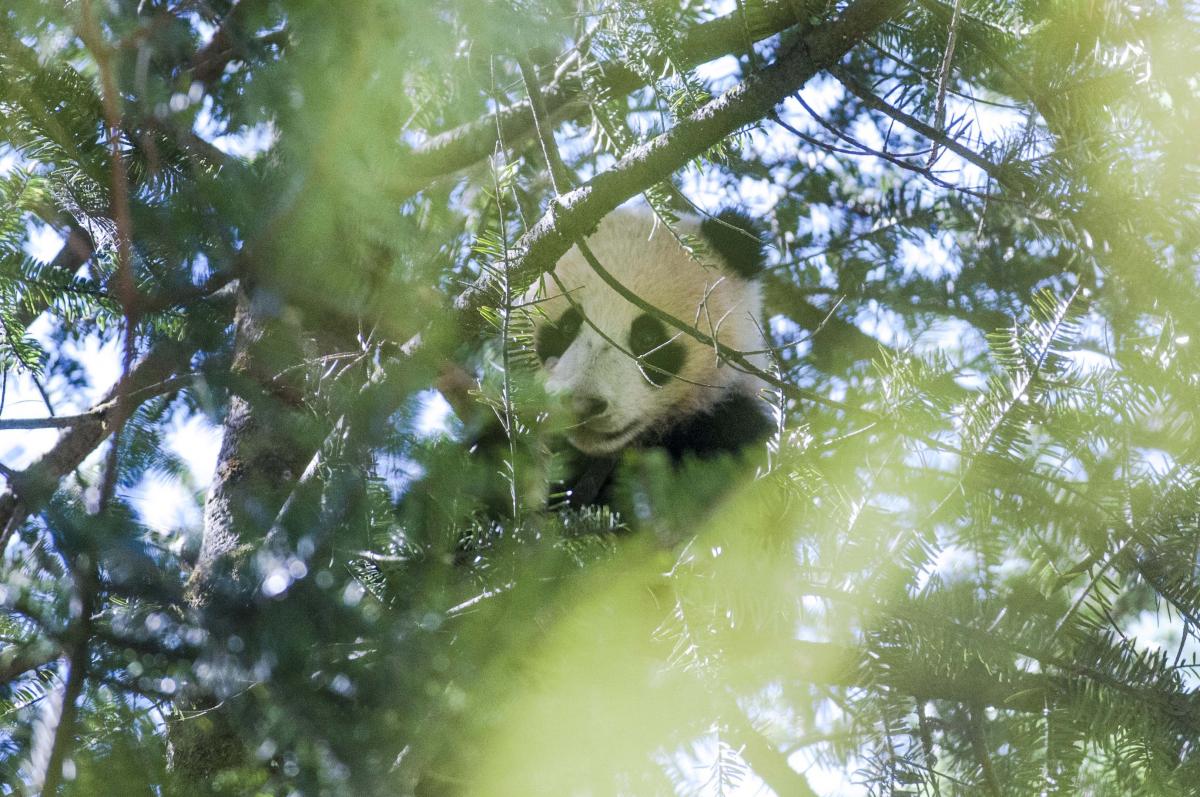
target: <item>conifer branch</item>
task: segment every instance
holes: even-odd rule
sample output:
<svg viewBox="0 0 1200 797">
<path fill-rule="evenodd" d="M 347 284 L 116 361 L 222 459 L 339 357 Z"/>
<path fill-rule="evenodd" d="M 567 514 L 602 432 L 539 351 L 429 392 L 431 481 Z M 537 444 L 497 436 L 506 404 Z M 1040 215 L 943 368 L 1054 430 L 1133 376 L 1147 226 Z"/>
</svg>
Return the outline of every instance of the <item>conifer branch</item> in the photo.
<svg viewBox="0 0 1200 797">
<path fill-rule="evenodd" d="M 885 114 L 938 145 L 953 152 L 984 172 L 1002 186 L 1021 197 L 1025 197 L 1031 192 L 1032 184 L 1028 179 L 1011 169 L 995 163 L 962 144 L 955 138 L 884 101 L 852 77 L 846 70 L 836 67 L 829 70 L 849 91 L 860 99 L 867 107 Z"/>
<path fill-rule="evenodd" d="M 494 117 L 490 115 L 438 134 L 398 158 L 395 170 L 397 177 L 392 187 L 394 200 L 402 200 L 427 187 L 434 179 L 461 170 L 490 156 L 499 141 L 514 146 L 534 133 L 532 101 L 528 100 L 502 108 Z M 763 40 L 825 11 L 826 4 L 817 0 L 802 0 L 798 3 L 781 0 L 763 0 L 747 4 L 747 8 L 700 24 L 682 34 L 671 55 L 671 62 L 681 68 L 689 68 L 744 49 L 747 38 Z M 543 89 L 545 117 L 551 121 L 570 112 L 581 97 L 582 88 L 574 76 L 562 69 Z M 622 63 L 607 63 L 602 66 L 601 84 L 614 95 L 624 95 L 644 86 L 643 76 Z M 651 61 L 651 69 L 660 70 L 666 65 L 666 57 L 660 54 Z"/>
<path fill-rule="evenodd" d="M 238 58 L 241 53 L 239 39 L 245 34 L 244 27 L 247 17 L 267 4 L 262 0 L 235 0 L 208 43 L 199 49 L 191 59 L 190 68 L 193 78 L 206 85 L 210 85 L 220 78 L 228 64 Z"/>
<path fill-rule="evenodd" d="M 151 387 L 164 383 L 187 365 L 195 349 L 166 338 L 155 346 L 150 352 L 113 386 L 96 408 L 60 438 L 53 448 L 33 464 L 13 476 L 6 491 L 0 494 L 0 551 L 29 515 L 41 509 L 57 489 L 61 480 L 75 469 L 144 401 L 152 395 Z"/>
<path fill-rule="evenodd" d="M 50 749 L 44 760 L 44 769 L 34 776 L 35 785 L 40 786 L 40 794 L 55 795 L 64 776 L 63 767 L 69 752 L 73 748 L 79 700 L 88 675 L 90 660 L 91 636 L 98 589 L 95 564 L 86 554 L 78 557 L 74 567 L 75 588 L 72 603 L 75 615 L 70 629 L 68 643 L 67 679 L 64 685 Z"/>
<path fill-rule="evenodd" d="M 906 5 L 900 0 L 858 0 L 834 21 L 807 30 L 790 49 L 775 62 L 701 108 L 669 130 L 632 150 L 612 167 L 576 189 L 556 198 L 541 219 L 525 234 L 517 246 L 525 252 L 512 264 L 510 277 L 517 284 L 528 284 L 541 274 L 549 270 L 576 240 L 589 234 L 602 217 L 628 199 L 667 178 L 697 155 L 746 125 L 765 117 L 773 108 L 820 71 L 831 66 L 862 39 Z M 487 278 L 459 296 L 456 305 L 470 316 L 487 301 L 492 278 Z"/>
</svg>

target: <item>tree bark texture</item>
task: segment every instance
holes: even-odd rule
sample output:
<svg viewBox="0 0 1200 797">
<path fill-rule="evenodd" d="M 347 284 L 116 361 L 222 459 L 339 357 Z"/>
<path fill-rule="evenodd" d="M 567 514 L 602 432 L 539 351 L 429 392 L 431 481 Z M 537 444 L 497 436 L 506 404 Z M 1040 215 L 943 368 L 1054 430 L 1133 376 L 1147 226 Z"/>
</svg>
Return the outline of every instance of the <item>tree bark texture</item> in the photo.
<svg viewBox="0 0 1200 797">
<path fill-rule="evenodd" d="M 216 470 L 205 505 L 203 539 L 197 562 L 187 587 L 187 600 L 194 608 L 204 608 L 219 579 L 230 577 L 229 585 L 239 592 L 254 585 L 245 582 L 254 577 L 245 567 L 258 542 L 267 534 L 278 511 L 316 450 L 320 437 L 315 420 L 303 407 L 302 370 L 297 367 L 303 360 L 300 329 L 282 316 L 283 306 L 273 291 L 245 286 L 239 293 L 235 322 L 235 353 L 232 367 L 233 385 Z"/>
</svg>

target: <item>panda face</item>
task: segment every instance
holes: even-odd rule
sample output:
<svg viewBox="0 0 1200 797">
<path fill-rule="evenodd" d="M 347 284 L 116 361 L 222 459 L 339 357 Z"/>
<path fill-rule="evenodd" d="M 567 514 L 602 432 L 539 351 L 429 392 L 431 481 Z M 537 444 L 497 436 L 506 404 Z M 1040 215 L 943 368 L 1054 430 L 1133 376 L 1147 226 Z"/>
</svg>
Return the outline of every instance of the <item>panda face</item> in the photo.
<svg viewBox="0 0 1200 797">
<path fill-rule="evenodd" d="M 680 420 L 702 413 L 734 389 L 757 390 L 757 380 L 722 362 L 713 350 L 625 300 L 594 273 L 575 247 L 556 266 L 553 276 L 546 275 L 534 286 L 527 300 L 534 303 L 534 346 L 545 376 L 546 389 L 567 412 L 567 441 L 587 455 L 611 454 Z M 622 284 L 655 307 L 742 351 L 764 349 L 757 317 L 760 301 L 757 284 L 714 265 L 704 265 L 691 258 L 670 231 L 657 224 L 649 210 L 621 210 L 609 215 L 587 242 L 598 260 Z M 698 234 L 697 222 L 685 221 L 676 228 L 683 233 Z"/>
<path fill-rule="evenodd" d="M 672 384 L 688 362 L 689 351 L 681 333 L 668 329 L 662 321 L 623 301 L 604 307 L 581 296 L 556 319 L 539 325 L 535 339 L 536 351 L 547 376 L 546 389 L 561 400 L 573 421 L 566 435 L 571 443 L 585 453 L 604 454 L 624 447 L 680 403 L 682 384 Z"/>
</svg>

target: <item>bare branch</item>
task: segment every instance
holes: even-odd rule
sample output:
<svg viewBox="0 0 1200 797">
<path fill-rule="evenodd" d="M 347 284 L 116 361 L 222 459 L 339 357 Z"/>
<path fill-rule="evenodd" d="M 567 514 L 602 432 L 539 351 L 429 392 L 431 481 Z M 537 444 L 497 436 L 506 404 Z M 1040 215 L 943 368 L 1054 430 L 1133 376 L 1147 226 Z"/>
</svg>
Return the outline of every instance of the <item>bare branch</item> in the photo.
<svg viewBox="0 0 1200 797">
<path fill-rule="evenodd" d="M 939 73 L 937 89 L 935 120 L 934 127 L 941 130 L 944 126 L 945 112 L 945 98 L 950 80 L 957 35 L 961 11 L 961 0 L 955 0 L 947 37 L 947 43 Z M 932 168 L 936 162 L 938 154 L 937 142 L 935 141 L 928 160 L 927 168 Z"/>
<path fill-rule="evenodd" d="M 543 96 L 537 78 L 536 71 L 527 58 L 519 58 L 518 63 L 529 98 L 535 132 L 547 164 L 553 188 L 556 194 L 560 194 L 567 190 L 573 183 L 558 150 L 546 110 Z"/>
<path fill-rule="evenodd" d="M 110 161 L 109 212 L 116 225 L 117 245 L 113 292 L 121 305 L 125 320 L 122 372 L 126 378 L 132 367 L 135 354 L 135 339 L 140 311 L 140 297 L 132 272 L 132 220 L 129 183 L 121 142 L 124 130 L 122 102 L 111 60 L 113 50 L 103 39 L 99 23 L 93 12 L 90 0 L 83 0 L 80 35 L 93 57 L 100 76 L 102 105 Z M 113 429 L 114 444 L 109 449 L 100 492 L 100 508 L 106 507 L 115 491 L 118 471 L 118 452 L 123 423 L 121 418 Z M 74 665 L 70 676 L 75 676 Z M 64 706 L 64 718 L 68 709 Z"/>
<path fill-rule="evenodd" d="M 729 730 L 731 737 L 740 751 L 741 756 L 754 772 L 777 794 L 794 795 L 798 797 L 818 797 L 805 777 L 790 766 L 786 755 L 752 725 L 735 703 L 729 711 Z"/>
<path fill-rule="evenodd" d="M 128 176 L 122 152 L 123 119 L 122 102 L 111 61 L 112 49 L 103 39 L 99 23 L 94 14 L 90 0 L 82 0 L 82 23 L 79 33 L 97 65 L 101 84 L 101 98 L 110 163 L 109 213 L 116 225 L 117 242 L 115 282 L 113 293 L 121 304 L 126 321 L 124 360 L 123 366 L 126 374 L 132 365 L 139 298 L 132 272 L 132 222 Z"/>
<path fill-rule="evenodd" d="M 88 412 L 75 415 L 55 416 L 44 418 L 34 418 L 0 419 L 0 431 L 17 430 L 26 430 L 50 428 L 68 428 L 85 421 L 99 419 L 104 414 L 102 409 L 94 409 Z"/>
</svg>

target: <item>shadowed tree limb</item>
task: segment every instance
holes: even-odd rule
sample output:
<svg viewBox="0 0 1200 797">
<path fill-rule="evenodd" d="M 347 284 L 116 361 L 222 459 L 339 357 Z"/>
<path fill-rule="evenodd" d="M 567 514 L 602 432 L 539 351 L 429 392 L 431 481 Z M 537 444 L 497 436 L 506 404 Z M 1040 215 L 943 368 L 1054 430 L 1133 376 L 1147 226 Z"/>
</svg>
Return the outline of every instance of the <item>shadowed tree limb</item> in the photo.
<svg viewBox="0 0 1200 797">
<path fill-rule="evenodd" d="M 257 305 L 255 290 L 244 283 L 240 289 L 235 320 L 235 351 L 232 373 L 242 386 L 232 394 L 223 426 L 223 436 L 214 478 L 205 504 L 203 541 L 197 563 L 188 584 L 187 601 L 197 608 L 203 606 L 218 570 L 225 575 L 238 573 L 245 557 L 237 554 L 248 543 L 255 542 L 268 530 L 277 511 L 312 457 L 321 436 L 311 425 L 309 412 L 304 408 L 302 372 L 286 370 L 283 365 L 302 361 L 300 331 L 291 323 L 272 317 L 268 310 Z M 257 529 L 260 535 L 256 540 L 242 538 L 247 531 Z"/>
<path fill-rule="evenodd" d="M 871 109 L 884 113 L 935 144 L 949 150 L 978 168 L 1006 189 L 1025 198 L 1032 190 L 1032 183 L 1019 172 L 991 161 L 967 147 L 940 129 L 924 122 L 884 101 L 859 83 L 844 70 L 834 67 L 830 71 L 847 89 Z"/>
<path fill-rule="evenodd" d="M 811 332 L 801 340 L 811 342 L 811 356 L 823 363 L 840 363 L 858 360 L 870 360 L 879 355 L 880 351 L 892 348 L 876 338 L 864 332 L 855 324 L 839 317 L 809 301 L 796 287 L 794 283 L 775 274 L 769 273 L 765 276 L 764 283 L 784 311 L 803 328 Z"/>
<path fill-rule="evenodd" d="M 228 64 L 242 56 L 243 52 L 238 42 L 245 36 L 244 26 L 248 16 L 268 4 L 263 0 L 236 0 L 231 9 L 222 20 L 220 25 L 208 43 L 198 50 L 191 61 L 190 67 L 193 78 L 208 86 L 220 78 Z"/>
<path fill-rule="evenodd" d="M 0 685 L 6 685 L 11 681 L 31 671 L 47 666 L 59 658 L 62 653 L 60 646 L 44 638 L 39 638 L 24 646 L 10 645 L 0 653 Z"/>
</svg>

